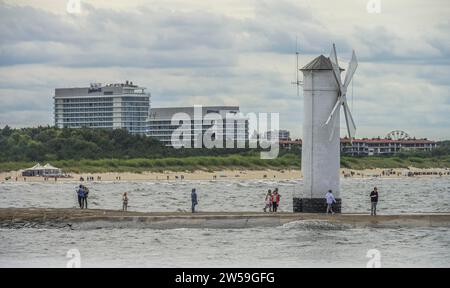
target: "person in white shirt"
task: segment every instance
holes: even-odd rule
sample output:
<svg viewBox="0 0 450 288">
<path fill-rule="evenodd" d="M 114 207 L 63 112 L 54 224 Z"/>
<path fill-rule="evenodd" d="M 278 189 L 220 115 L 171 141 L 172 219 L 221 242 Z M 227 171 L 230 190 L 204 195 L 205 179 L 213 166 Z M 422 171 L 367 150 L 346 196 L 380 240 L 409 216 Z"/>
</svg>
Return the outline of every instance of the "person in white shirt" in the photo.
<svg viewBox="0 0 450 288">
<path fill-rule="evenodd" d="M 265 198 L 265 209 L 264 207 L 263 211 L 266 212 L 268 208 L 270 213 L 271 211 L 272 213 L 272 204 L 273 198 L 271 190 L 268 190 L 268 192 Z"/>
<path fill-rule="evenodd" d="M 332 190 L 329 190 L 325 195 L 327 206 L 326 214 L 328 214 L 330 211 L 333 215 L 334 213 L 332 209 L 332 204 L 337 202 L 336 201 L 334 195 L 332 194 Z"/>
</svg>

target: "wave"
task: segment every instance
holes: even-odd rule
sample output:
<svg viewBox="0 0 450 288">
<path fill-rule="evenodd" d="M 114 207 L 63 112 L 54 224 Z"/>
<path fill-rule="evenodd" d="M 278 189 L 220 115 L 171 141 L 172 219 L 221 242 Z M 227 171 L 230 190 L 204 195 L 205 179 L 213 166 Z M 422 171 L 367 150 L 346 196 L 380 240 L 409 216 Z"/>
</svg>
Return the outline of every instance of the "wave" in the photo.
<svg viewBox="0 0 450 288">
<path fill-rule="evenodd" d="M 350 225 L 335 223 L 324 220 L 298 220 L 300 221 L 295 221 L 287 223 L 279 227 L 282 229 L 289 230 L 346 230 L 352 228 Z"/>
</svg>

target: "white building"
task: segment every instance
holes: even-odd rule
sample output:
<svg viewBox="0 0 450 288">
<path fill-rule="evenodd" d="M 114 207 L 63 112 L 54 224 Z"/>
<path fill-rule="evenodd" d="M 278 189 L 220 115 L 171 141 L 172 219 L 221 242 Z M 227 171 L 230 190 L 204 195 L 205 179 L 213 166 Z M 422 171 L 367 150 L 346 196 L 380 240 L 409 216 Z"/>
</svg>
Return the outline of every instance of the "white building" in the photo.
<svg viewBox="0 0 450 288">
<path fill-rule="evenodd" d="M 98 83 L 89 85 L 91 87 L 71 88 L 63 88 L 55 89 L 54 101 L 55 105 L 54 109 L 55 122 L 55 126 L 59 128 L 79 128 L 83 127 L 94 128 L 109 128 L 111 129 L 124 128 L 135 134 L 144 134 L 150 106 L 150 94 L 144 92 L 146 88 L 135 85 L 131 82 L 126 81 L 125 83 L 102 85 Z"/>
<path fill-rule="evenodd" d="M 270 139 L 272 138 L 272 134 L 275 133 L 275 135 L 278 134 L 278 140 L 281 141 L 289 141 L 291 140 L 290 135 L 290 131 L 286 130 L 275 130 L 273 131 L 269 131 L 265 133 L 266 135 L 265 134 L 266 139 Z"/>
<path fill-rule="evenodd" d="M 342 154 L 354 156 L 392 156 L 402 152 L 412 151 L 427 152 L 431 151 L 437 147 L 437 142 L 426 139 L 383 139 L 379 138 L 365 139 L 353 139 L 351 143 L 348 138 L 343 138 L 341 141 L 341 150 Z"/>
<path fill-rule="evenodd" d="M 181 112 L 191 120 L 184 132 L 190 140 L 191 147 L 195 147 L 195 141 L 204 135 L 206 131 L 218 123 L 216 120 L 208 119 L 207 115 L 220 115 L 223 120 L 220 131 L 214 137 L 231 142 L 247 142 L 249 138 L 248 125 L 248 119 L 239 115 L 239 107 L 235 106 L 199 106 L 197 112 L 195 106 L 190 107 L 151 108 L 147 124 L 147 131 L 146 135 L 157 139 L 167 146 L 172 146 L 172 133 L 181 129 L 181 124 L 172 124 L 173 116 Z"/>
</svg>

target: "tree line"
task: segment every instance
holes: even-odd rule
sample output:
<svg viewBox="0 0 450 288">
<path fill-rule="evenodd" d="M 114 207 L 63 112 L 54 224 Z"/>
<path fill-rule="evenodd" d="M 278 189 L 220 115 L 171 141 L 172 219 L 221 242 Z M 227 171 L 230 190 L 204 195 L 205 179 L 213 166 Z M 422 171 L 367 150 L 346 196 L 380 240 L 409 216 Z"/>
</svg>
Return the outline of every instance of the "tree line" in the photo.
<svg viewBox="0 0 450 288">
<path fill-rule="evenodd" d="M 177 149 L 165 146 L 158 140 L 150 137 L 132 134 L 124 129 L 91 129 L 87 128 L 75 129 L 62 129 L 48 126 L 44 127 L 13 129 L 6 125 L 0 132 L 0 162 L 20 161 L 25 162 L 39 162 L 60 160 L 103 159 L 134 159 L 138 158 L 153 159 L 158 159 L 170 157 L 215 156 L 237 155 L 250 156 L 258 156 L 261 149 L 251 149 L 247 148 L 241 149 Z M 436 149 L 430 152 L 416 152 L 412 151 L 399 153 L 398 157 L 438 157 L 450 155 L 450 141 L 440 141 Z M 301 153 L 300 149 L 286 150 L 281 149 L 279 155 L 292 154 L 299 159 Z"/>
<path fill-rule="evenodd" d="M 233 155 L 237 154 L 244 155 L 256 155 L 260 149 L 178 149 L 167 147 L 156 139 L 147 136 L 131 134 L 125 129 L 95 129 L 83 128 L 77 129 L 57 128 L 48 126 L 44 127 L 13 129 L 7 126 L 0 130 L 0 162 L 17 161 L 38 161 L 38 162 L 59 160 L 104 159 L 131 159 L 140 158 L 155 159 L 171 157 L 210 156 Z"/>
</svg>

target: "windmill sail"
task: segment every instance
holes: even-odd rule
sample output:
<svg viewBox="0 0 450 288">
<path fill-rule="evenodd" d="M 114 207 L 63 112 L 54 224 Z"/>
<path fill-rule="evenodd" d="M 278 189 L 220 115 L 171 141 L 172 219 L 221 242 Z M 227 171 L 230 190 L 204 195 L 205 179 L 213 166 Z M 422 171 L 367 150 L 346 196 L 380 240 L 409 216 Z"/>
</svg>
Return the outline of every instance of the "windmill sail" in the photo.
<svg viewBox="0 0 450 288">
<path fill-rule="evenodd" d="M 355 52 L 353 49 L 352 56 L 350 63 L 349 63 L 347 71 L 344 82 L 344 86 L 347 87 L 350 83 L 357 68 L 358 64 Z"/>
<path fill-rule="evenodd" d="M 356 131 L 356 126 L 355 124 L 352 116 L 350 110 L 346 101 L 344 101 L 344 111 L 346 122 L 348 134 L 350 140 L 354 138 Z"/>
<path fill-rule="evenodd" d="M 333 71 L 338 88 L 338 94 L 337 101 L 332 110 L 327 120 L 324 125 L 329 125 L 331 121 L 332 125 L 330 135 L 330 142 L 333 137 L 335 132 L 334 130 L 337 124 L 337 112 L 342 104 L 344 112 L 346 122 L 347 130 L 350 140 L 354 138 L 356 130 L 356 126 L 347 103 L 346 94 L 348 85 L 349 85 L 357 68 L 358 64 L 356 56 L 355 51 L 352 52 L 352 57 L 350 62 L 348 66 L 347 72 L 343 84 L 341 79 L 340 70 L 337 56 L 335 44 L 333 46 L 330 56 L 330 61 L 332 65 Z"/>
<path fill-rule="evenodd" d="M 330 60 L 332 65 L 335 78 L 339 87 L 339 91 L 341 95 L 342 93 L 342 83 L 340 73 L 340 69 L 339 67 L 338 60 L 336 52 L 335 44 L 333 44 L 333 48 L 330 54 Z"/>
</svg>

